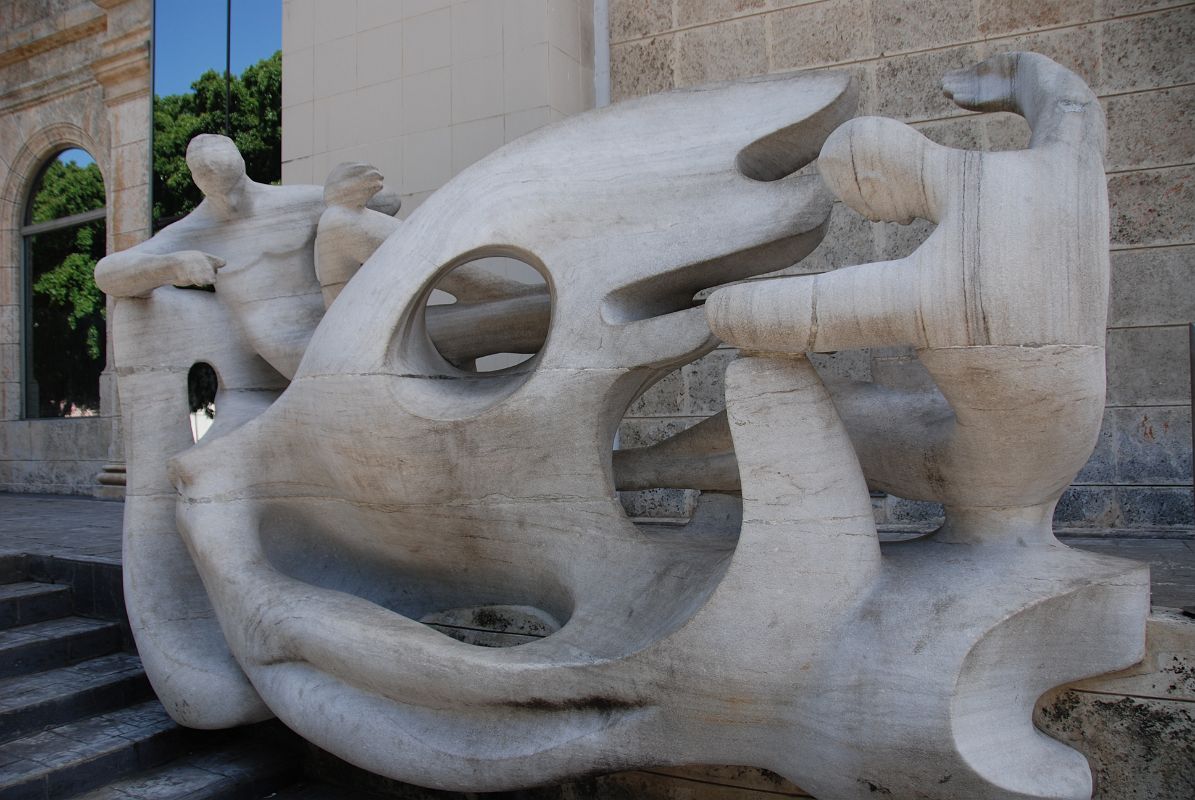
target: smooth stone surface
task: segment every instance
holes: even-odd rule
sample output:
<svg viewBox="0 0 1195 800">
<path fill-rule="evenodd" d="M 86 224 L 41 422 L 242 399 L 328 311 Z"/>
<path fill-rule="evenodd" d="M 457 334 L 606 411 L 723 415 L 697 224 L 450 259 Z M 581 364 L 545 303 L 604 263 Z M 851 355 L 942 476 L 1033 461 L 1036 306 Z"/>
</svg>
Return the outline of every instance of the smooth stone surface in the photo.
<svg viewBox="0 0 1195 800">
<path fill-rule="evenodd" d="M 381 176 L 364 164 L 334 170 L 317 224 L 309 186 L 293 214 L 244 182 L 226 142 L 198 139 L 193 170 L 229 254 L 254 266 L 253 279 L 225 281 L 225 257 L 158 240 L 163 260 L 113 259 L 97 269 L 121 298 L 114 321 L 130 458 L 125 564 L 131 621 L 150 676 L 173 717 L 197 727 L 227 727 L 275 714 L 309 741 L 371 772 L 456 792 L 515 789 L 599 771 L 728 762 L 772 770 L 820 798 L 1089 798 L 1093 783 L 1084 757 L 1033 728 L 1034 700 L 1057 685 L 1133 665 L 1144 653 L 1148 568 L 1060 545 L 1049 526 L 1056 501 L 1091 453 L 1102 418 L 1108 271 L 1103 113 L 1081 79 L 1041 55 L 1001 55 L 946 78 L 947 93 L 964 108 L 1018 110 L 1035 129 L 1029 150 L 992 154 L 946 148 L 889 119 L 848 120 L 856 101 L 848 75 L 799 74 L 700 87 L 611 106 L 534 132 L 474 164 L 432 195 L 401 225 L 365 213 Z M 725 411 L 647 449 L 612 452 L 617 423 L 647 386 L 716 349 L 717 336 L 747 352 L 725 368 Z M 844 202 L 871 219 L 937 221 L 935 232 L 903 260 L 731 285 L 695 306 L 698 292 L 788 267 L 817 248 L 833 203 L 822 181 Z M 820 376 L 805 352 L 913 344 L 902 388 Z M 867 484 L 946 505 L 946 524 L 933 535 L 880 545 Z M 616 498 L 617 488 L 704 490 L 688 526 L 634 525 Z M 194 446 L 181 426 L 188 368 L 202 359 L 220 376 L 215 426 Z M 541 273 L 549 290 L 520 291 L 463 269 L 486 257 L 513 257 Z M 487 374 L 469 364 L 503 330 L 505 352 L 536 352 L 528 362 Z M 447 279 L 456 304 L 428 308 L 430 294 Z M 182 279 L 216 285 L 214 295 L 161 286 Z M 708 387 L 693 382 L 696 403 L 717 407 Z M 821 150 L 820 176 L 800 172 Z M 223 333 L 197 344 L 199 325 Z"/>
</svg>

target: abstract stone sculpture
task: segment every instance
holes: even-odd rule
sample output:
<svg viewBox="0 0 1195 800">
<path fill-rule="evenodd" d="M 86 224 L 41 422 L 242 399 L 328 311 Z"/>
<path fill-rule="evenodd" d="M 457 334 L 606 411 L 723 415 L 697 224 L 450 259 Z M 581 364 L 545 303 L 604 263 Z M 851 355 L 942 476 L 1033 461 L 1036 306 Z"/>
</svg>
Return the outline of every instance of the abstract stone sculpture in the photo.
<svg viewBox="0 0 1195 800">
<path fill-rule="evenodd" d="M 1145 566 L 1066 549 L 1048 528 L 1053 504 L 1090 451 L 1103 395 L 1102 329 L 1107 287 L 1107 229 L 1100 107 L 1080 80 L 1043 57 L 1002 56 L 946 80 L 960 104 L 1023 112 L 1035 128 L 1030 150 L 996 155 L 938 148 L 893 121 L 854 120 L 850 80 L 832 73 L 779 76 L 658 95 L 581 115 L 523 137 L 460 173 L 402 223 L 360 218 L 373 174 L 361 166 L 334 172 L 312 256 L 293 277 L 329 303 L 293 371 L 255 331 L 255 309 L 222 296 L 227 265 L 215 273 L 215 295 L 135 282 L 112 261 L 97 272 L 123 276 L 115 323 L 117 360 L 132 456 L 126 523 L 126 583 L 133 628 L 155 688 L 176 720 L 216 728 L 276 716 L 309 740 L 358 765 L 394 778 L 452 790 L 501 790 L 642 765 L 733 763 L 773 768 L 821 798 L 1086 798 L 1092 787 L 1084 758 L 1032 728 L 1033 701 L 1056 684 L 1129 665 L 1142 656 L 1149 579 Z M 940 227 L 907 263 L 845 268 L 829 275 L 750 282 L 715 291 L 705 309 L 692 301 L 697 291 L 796 263 L 821 241 L 832 200 L 816 174 L 795 174 L 821 150 L 825 182 L 848 204 L 877 218 L 930 217 Z M 621 414 L 646 387 L 717 345 L 710 328 L 747 352 L 726 371 L 727 413 L 657 447 L 611 455 Z M 805 352 L 886 343 L 914 344 L 942 392 L 900 395 L 877 387 L 824 386 Z M 741 524 L 637 525 L 625 516 L 615 489 L 683 484 L 742 492 Z M 934 536 L 880 546 L 866 481 L 946 503 L 948 524 Z M 519 619 L 547 636 L 517 647 L 485 648 L 455 640 L 429 626 L 487 613 Z M 220 378 L 216 425 L 197 445 L 184 440 L 185 372 L 196 359 L 213 364 Z M 549 291 L 511 285 L 467 266 L 490 255 L 521 259 L 544 275 Z M 270 219 L 267 237 L 315 230 L 314 187 L 291 187 L 303 211 Z M 539 348 L 532 360 L 484 375 L 466 368 L 477 355 Z M 150 243 L 152 253 L 199 247 L 166 231 Z M 426 307 L 437 285 L 458 297 L 454 306 Z M 337 195 L 354 173 L 363 178 L 360 194 Z"/>
</svg>

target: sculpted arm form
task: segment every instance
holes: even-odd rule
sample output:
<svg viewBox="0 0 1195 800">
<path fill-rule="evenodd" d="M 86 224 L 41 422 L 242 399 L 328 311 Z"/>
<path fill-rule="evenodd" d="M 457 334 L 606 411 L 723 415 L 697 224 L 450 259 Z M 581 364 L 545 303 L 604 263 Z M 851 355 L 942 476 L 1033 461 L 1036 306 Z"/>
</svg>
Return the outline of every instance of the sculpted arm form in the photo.
<svg viewBox="0 0 1195 800">
<path fill-rule="evenodd" d="M 381 172 L 365 162 L 346 162 L 337 165 L 327 177 L 323 195 L 326 208 L 318 223 L 315 245 L 315 269 L 322 291 L 325 307 L 330 306 L 348 281 L 389 235 L 402 225 L 390 214 L 370 208 L 379 207 L 397 212 L 399 203 L 393 192 L 385 189 Z"/>
<path fill-rule="evenodd" d="M 95 278 L 98 288 L 106 294 L 117 297 L 146 297 L 156 288 L 169 285 L 188 286 L 209 286 L 215 283 L 216 271 L 225 264 L 222 258 L 197 250 L 182 250 L 171 252 L 155 252 L 139 246 L 106 256 L 96 265 Z"/>
<path fill-rule="evenodd" d="M 1106 145 L 1106 125 L 1104 113 L 1095 95 L 1081 78 L 1046 57 L 1036 53 L 1019 52 L 996 55 L 974 67 L 950 72 L 943 79 L 943 92 L 962 108 L 975 111 L 1005 111 L 1022 115 L 1032 128 L 1031 149 L 1059 142 L 1096 149 L 1101 155 Z"/>
<path fill-rule="evenodd" d="M 345 285 L 386 238 L 402 225 L 399 220 L 368 209 L 351 209 L 332 205 L 323 214 L 318 225 L 315 248 L 315 265 L 326 307 L 331 305 Z"/>
<path fill-rule="evenodd" d="M 924 394 L 873 387 L 833 393 L 871 484 L 905 497 L 943 502 L 947 521 L 938 536 L 954 540 L 1053 541 L 1050 521 L 1059 496 L 1089 457 L 1101 424 L 1105 390 L 1103 363 L 1109 270 L 1106 180 L 1103 171 L 1103 114 L 1094 96 L 1073 73 L 1040 55 L 1000 54 L 974 67 L 946 75 L 943 89 L 965 108 L 1023 113 L 1034 129 L 1030 148 L 1007 153 L 942 148 L 894 119 L 862 118 L 843 124 L 825 142 L 817 165 L 827 185 L 843 202 L 871 220 L 903 222 L 922 217 L 938 224 L 927 240 L 906 259 L 846 267 L 813 277 L 799 276 L 732 286 L 714 292 L 705 306 L 714 334 L 745 349 L 799 353 L 888 345 L 913 345 L 939 391 Z"/>
<path fill-rule="evenodd" d="M 835 196 L 870 220 L 906 223 L 921 217 L 939 225 L 918 251 L 901 260 L 846 267 L 814 277 L 798 276 L 728 287 L 713 294 L 706 306 L 711 326 L 723 340 L 745 347 L 766 350 L 825 351 L 879 345 L 912 345 L 922 348 L 999 344 L 1101 342 L 1103 322 L 1091 316 L 1100 304 L 1103 266 L 1098 252 L 1077 252 L 1066 244 L 1067 230 L 1086 241 L 1099 232 L 1100 202 L 1076 197 L 1074 186 L 1103 180 L 1104 116 L 1094 96 L 1078 76 L 1037 54 L 1014 53 L 998 55 L 976 66 L 946 75 L 944 92 L 966 109 L 1011 111 L 1025 115 L 1034 129 L 1030 149 L 1002 154 L 960 150 L 938 146 L 907 125 L 885 118 L 859 118 L 842 125 L 825 142 L 817 166 Z M 1044 307 L 1051 302 L 1068 310 L 1066 314 L 1048 314 Z M 1057 264 L 1075 262 L 1063 271 Z"/>
</svg>

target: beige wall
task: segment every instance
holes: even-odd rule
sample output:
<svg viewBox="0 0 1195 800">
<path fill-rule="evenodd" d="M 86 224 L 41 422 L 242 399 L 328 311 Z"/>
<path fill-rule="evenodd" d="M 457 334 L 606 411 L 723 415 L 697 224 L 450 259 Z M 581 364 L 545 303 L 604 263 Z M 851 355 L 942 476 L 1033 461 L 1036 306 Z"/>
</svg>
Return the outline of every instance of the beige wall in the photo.
<svg viewBox="0 0 1195 800">
<path fill-rule="evenodd" d="M 42 165 L 61 150 L 77 146 L 92 154 L 103 176 L 107 195 L 108 250 L 121 249 L 147 237 L 149 225 L 148 173 L 150 109 L 150 40 L 151 0 L 1 0 L 0 5 L 0 353 L 0 490 L 90 494 L 97 489 L 96 476 L 120 452 L 114 381 L 108 371 L 101 380 L 101 417 L 21 420 L 22 243 L 20 228 L 28 195 Z"/>
<path fill-rule="evenodd" d="M 1059 507 L 1059 525 L 1142 528 L 1192 525 L 1190 384 L 1185 325 L 1195 316 L 1195 5 L 1164 0 L 823 0 L 803 3 L 780 0 L 610 0 L 611 85 L 613 100 L 704 82 L 796 69 L 842 68 L 854 73 L 862 87 L 861 113 L 891 116 L 910 122 L 935 141 L 959 147 L 1005 149 L 1023 146 L 1028 136 L 1025 122 L 1011 114 L 974 115 L 954 107 L 938 90 L 941 74 L 1000 51 L 1024 49 L 1042 52 L 1081 74 L 1099 94 L 1108 114 L 1110 144 L 1107 161 L 1112 212 L 1113 283 L 1108 338 L 1108 407 L 1097 451 Z M 924 239 L 930 226 L 873 225 L 839 204 L 826 243 L 799 268 L 808 272 L 905 255 Z M 667 381 L 636 406 L 624 426 L 624 441 L 645 444 L 692 423 L 714 408 L 699 388 L 713 380 L 712 373 L 690 371 L 682 380 Z M 894 351 L 838 355 L 839 368 L 857 377 L 882 379 L 893 360 L 908 356 Z M 882 522 L 918 522 L 925 509 L 890 497 L 878 510 Z"/>
<path fill-rule="evenodd" d="M 592 3 L 583 0 L 283 0 L 283 183 L 322 183 L 330 169 L 341 161 L 368 161 L 381 169 L 388 183 L 402 187 L 405 214 L 457 172 L 503 144 L 540 126 L 593 106 Z"/>
<path fill-rule="evenodd" d="M 803 68 L 844 68 L 856 74 L 862 89 L 861 113 L 903 118 L 940 143 L 968 148 L 1007 149 L 1025 145 L 1026 124 L 1009 114 L 978 116 L 953 107 L 937 89 L 942 73 L 1002 50 L 1035 49 L 1077 71 L 1096 89 L 1108 113 L 1113 283 L 1108 335 L 1108 407 L 1097 451 L 1062 503 L 1055 521 L 1064 526 L 1170 528 L 1189 533 L 1192 522 L 1190 386 L 1183 324 L 1195 319 L 1195 5 L 1161 0 L 828 0 L 800 3 L 777 0 L 611 0 L 611 90 L 614 101 L 706 81 Z M 1103 677 L 1050 695 L 1038 704 L 1037 724 L 1087 754 L 1097 778 L 1096 798 L 1111 800 L 1136 796 L 1172 800 L 1188 798 L 1192 777 L 1190 741 L 1195 734 L 1195 695 L 1181 678 L 1190 668 L 1193 626 L 1176 614 L 1151 618 L 1147 659 L 1122 677 Z M 718 369 L 734 352 L 724 349 L 660 382 L 633 406 L 622 426 L 624 444 L 649 444 L 692 424 L 720 407 Z M 732 767 L 617 775 L 602 779 L 641 798 L 730 797 L 754 800 L 799 792 L 756 771 Z M 906 255 L 924 239 L 930 226 L 873 225 L 838 204 L 825 244 L 794 271 L 809 272 Z M 862 378 L 885 380 L 906 352 L 858 352 L 828 358 L 825 368 Z M 693 497 L 662 491 L 630 497 L 631 511 L 661 516 L 683 512 Z M 877 518 L 890 524 L 924 522 L 926 508 L 888 497 L 878 503 Z"/>
</svg>

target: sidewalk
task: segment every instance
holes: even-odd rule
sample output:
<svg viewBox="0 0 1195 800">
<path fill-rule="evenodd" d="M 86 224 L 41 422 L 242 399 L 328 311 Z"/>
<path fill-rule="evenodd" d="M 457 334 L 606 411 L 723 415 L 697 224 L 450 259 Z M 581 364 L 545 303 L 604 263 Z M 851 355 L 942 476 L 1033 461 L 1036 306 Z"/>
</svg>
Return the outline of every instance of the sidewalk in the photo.
<svg viewBox="0 0 1195 800">
<path fill-rule="evenodd" d="M 25 553 L 72 558 L 116 564 L 121 562 L 121 536 L 124 502 L 103 501 L 90 498 L 54 495 L 0 493 L 0 554 Z"/>
<path fill-rule="evenodd" d="M 30 553 L 116 564 L 120 564 L 123 503 L 68 496 L 0 493 L 0 553 Z M 1195 605 L 1195 538 L 1176 538 L 1171 531 L 1164 538 L 1150 538 L 1137 531 L 1131 536 L 1119 536 L 1111 532 L 1096 537 L 1065 536 L 1064 543 L 1081 549 L 1150 563 L 1154 606 L 1176 608 Z"/>
</svg>

